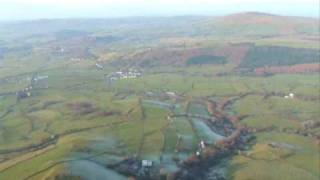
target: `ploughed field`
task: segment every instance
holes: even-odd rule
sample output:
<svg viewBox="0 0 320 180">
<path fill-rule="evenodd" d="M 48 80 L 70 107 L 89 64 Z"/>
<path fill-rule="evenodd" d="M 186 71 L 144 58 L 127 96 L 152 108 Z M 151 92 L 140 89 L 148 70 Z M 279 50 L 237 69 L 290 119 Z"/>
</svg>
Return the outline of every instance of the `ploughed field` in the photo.
<svg viewBox="0 0 320 180">
<path fill-rule="evenodd" d="M 314 19 L 272 16 L 264 14 L 248 13 L 218 18 L 214 21 L 207 17 L 162 18 L 135 20 L 129 19 L 119 22 L 112 20 L 54 20 L 47 24 L 40 21 L 0 26 L 6 35 L 0 45 L 0 180 L 5 180 L 118 179 L 206 179 L 210 180 L 225 179 L 262 179 L 275 180 L 282 179 L 320 179 L 320 148 L 319 46 L 318 22 Z M 26 31 L 20 32 L 22 26 Z"/>
</svg>

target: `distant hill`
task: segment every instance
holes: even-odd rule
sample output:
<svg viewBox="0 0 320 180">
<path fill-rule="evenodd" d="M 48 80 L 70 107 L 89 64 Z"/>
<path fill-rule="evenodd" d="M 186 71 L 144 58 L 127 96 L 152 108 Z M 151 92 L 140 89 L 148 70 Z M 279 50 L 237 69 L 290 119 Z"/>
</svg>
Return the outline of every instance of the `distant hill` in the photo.
<svg viewBox="0 0 320 180">
<path fill-rule="evenodd" d="M 203 31 L 213 31 L 215 35 L 219 35 L 252 36 L 263 36 L 267 37 L 285 35 L 287 36 L 292 35 L 319 35 L 319 19 L 302 17 L 284 16 L 255 12 L 248 12 L 244 13 L 233 14 L 226 16 L 210 18 L 196 25 Z"/>
<path fill-rule="evenodd" d="M 25 35 L 29 36 L 32 34 L 46 34 L 64 32 L 72 30 L 94 33 L 106 31 L 107 32 L 113 31 L 120 35 L 139 36 L 158 39 L 157 38 L 172 36 L 183 36 L 187 37 L 206 36 L 260 36 L 268 38 L 274 36 L 305 35 L 310 36 L 319 35 L 319 19 L 301 17 L 283 16 L 254 12 L 247 12 L 218 17 L 198 16 L 164 17 L 136 17 L 124 18 L 102 19 L 48 19 L 29 21 L 20 21 L 8 23 L 0 23 L 0 33 L 9 35 L 18 32 L 20 36 Z"/>
</svg>

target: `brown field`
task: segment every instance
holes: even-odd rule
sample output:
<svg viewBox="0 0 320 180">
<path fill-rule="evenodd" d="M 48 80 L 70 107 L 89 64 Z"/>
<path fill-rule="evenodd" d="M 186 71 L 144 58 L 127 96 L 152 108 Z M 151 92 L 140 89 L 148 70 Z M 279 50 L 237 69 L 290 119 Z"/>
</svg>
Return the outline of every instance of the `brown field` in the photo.
<svg viewBox="0 0 320 180">
<path fill-rule="evenodd" d="M 257 68 L 255 70 L 256 75 L 263 75 L 267 73 L 279 74 L 280 73 L 307 73 L 320 72 L 320 64 L 297 64 L 299 65 L 287 66 L 282 66 L 274 67 L 276 66 L 271 67 L 267 67 Z"/>
</svg>

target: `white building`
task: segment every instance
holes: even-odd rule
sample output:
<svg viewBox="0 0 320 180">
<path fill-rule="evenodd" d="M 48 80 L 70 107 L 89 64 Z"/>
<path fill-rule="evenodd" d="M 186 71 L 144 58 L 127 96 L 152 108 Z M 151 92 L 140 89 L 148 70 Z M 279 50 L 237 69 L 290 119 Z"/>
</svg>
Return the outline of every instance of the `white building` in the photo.
<svg viewBox="0 0 320 180">
<path fill-rule="evenodd" d="M 97 63 L 95 64 L 97 69 L 103 69 L 104 67 L 100 64 Z"/>
<path fill-rule="evenodd" d="M 150 160 L 142 160 L 142 166 L 145 167 L 151 167 L 153 164 L 154 163 Z"/>
<path fill-rule="evenodd" d="M 165 93 L 169 96 L 175 96 L 176 95 L 175 92 L 167 92 Z"/>
<path fill-rule="evenodd" d="M 204 141 L 202 141 L 200 142 L 200 146 L 203 150 L 205 148 L 205 144 Z"/>
<path fill-rule="evenodd" d="M 294 98 L 295 95 L 292 93 L 290 93 L 289 96 L 290 98 Z"/>
<path fill-rule="evenodd" d="M 199 156 L 200 156 L 200 152 L 198 151 L 196 151 L 196 155 Z"/>
<path fill-rule="evenodd" d="M 293 99 L 295 96 L 293 93 L 289 93 L 289 95 L 285 95 L 284 97 L 285 99 L 289 99 L 289 98 Z"/>
</svg>

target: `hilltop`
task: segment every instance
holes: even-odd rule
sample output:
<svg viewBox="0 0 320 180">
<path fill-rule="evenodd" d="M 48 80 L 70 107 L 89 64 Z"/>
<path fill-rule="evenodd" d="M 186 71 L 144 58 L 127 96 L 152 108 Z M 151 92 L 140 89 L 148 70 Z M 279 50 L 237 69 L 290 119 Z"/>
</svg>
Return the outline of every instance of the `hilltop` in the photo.
<svg viewBox="0 0 320 180">
<path fill-rule="evenodd" d="M 312 18 L 302 17 L 284 16 L 264 13 L 252 12 L 248 12 L 244 13 L 240 13 L 223 16 L 219 17 L 209 18 L 198 24 L 200 28 L 209 30 L 210 29 L 215 30 L 217 35 L 223 35 L 246 36 L 262 36 L 266 37 L 275 36 L 305 35 L 315 35 L 319 34 L 319 23 L 318 19 Z"/>
</svg>

